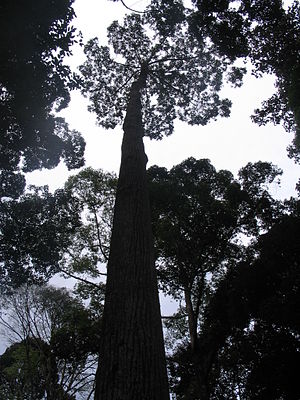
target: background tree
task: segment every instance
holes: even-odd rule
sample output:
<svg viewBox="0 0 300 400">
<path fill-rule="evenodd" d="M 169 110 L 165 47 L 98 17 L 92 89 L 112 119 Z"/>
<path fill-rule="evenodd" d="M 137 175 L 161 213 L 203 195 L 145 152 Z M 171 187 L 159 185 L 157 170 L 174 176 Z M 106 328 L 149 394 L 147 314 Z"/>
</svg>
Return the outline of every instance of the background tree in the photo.
<svg viewBox="0 0 300 400">
<path fill-rule="evenodd" d="M 91 398 L 94 380 L 99 326 L 99 320 L 77 300 L 64 289 L 55 289 L 49 286 L 40 287 L 33 286 L 20 288 L 8 298 L 2 299 L 2 309 L 0 319 L 1 326 L 10 341 L 14 343 L 1 358 L 2 372 L 2 382 L 1 390 L 6 391 L 12 396 L 22 392 L 25 387 L 29 398 L 44 398 L 46 392 L 48 399 L 58 399 Z M 35 397 L 35 393 L 44 397 Z M 22 363 L 23 369 L 19 368 Z"/>
<path fill-rule="evenodd" d="M 9 194 L 9 187 L 6 193 L 6 201 L 0 204 L 1 250 L 0 284 L 3 291 L 15 288 L 25 283 L 40 283 L 48 281 L 54 274 L 62 272 L 66 276 L 76 278 L 81 284 L 81 290 L 87 294 L 87 286 L 95 294 L 93 289 L 100 288 L 99 281 L 108 257 L 116 186 L 116 177 L 112 174 L 87 168 L 75 175 L 70 177 L 63 188 L 56 190 L 53 194 L 49 192 L 47 187 L 31 187 L 26 194 L 17 199 L 10 197 L 15 195 L 14 188 Z M 91 279 L 95 282 L 93 286 Z"/>
<path fill-rule="evenodd" d="M 239 171 L 239 180 L 234 179 L 232 174 L 227 170 L 216 171 L 207 159 L 197 160 L 190 158 L 169 170 L 155 166 L 149 169 L 152 211 L 158 272 L 160 284 L 163 290 L 174 298 L 183 300 L 184 308 L 179 311 L 182 318 L 186 312 L 189 328 L 191 349 L 195 350 L 202 315 L 207 299 L 218 285 L 219 281 L 230 267 L 244 256 L 246 248 L 241 239 L 241 234 L 247 235 L 251 239 L 275 222 L 281 213 L 280 202 L 273 199 L 268 191 L 268 187 L 282 172 L 272 164 L 260 162 L 254 164 L 250 163 Z"/>
<path fill-rule="evenodd" d="M 150 181 L 152 214 L 159 281 L 163 291 L 180 302 L 179 310 L 174 316 L 165 319 L 172 351 L 179 347 L 187 349 L 189 356 L 188 361 L 197 371 L 197 387 L 201 386 L 204 393 L 190 393 L 191 398 L 206 398 L 205 378 L 197 368 L 198 346 L 203 349 L 200 341 L 205 312 L 211 298 L 228 272 L 235 269 L 241 261 L 252 257 L 253 250 L 245 244 L 245 235 L 252 244 L 258 236 L 270 228 L 281 217 L 284 207 L 282 203 L 273 199 L 268 190 L 269 186 L 282 172 L 272 164 L 260 162 L 247 164 L 239 173 L 239 179 L 234 179 L 232 174 L 227 170 L 216 171 L 208 160 L 197 160 L 190 158 L 169 170 L 155 166 L 148 170 Z M 172 378 L 176 387 L 178 376 L 177 369 Z M 189 337 L 185 334 L 188 329 Z"/>
<path fill-rule="evenodd" d="M 181 317 L 187 316 L 189 331 L 189 343 L 194 351 L 197 344 L 198 331 L 205 300 L 214 285 L 227 268 L 226 264 L 237 258 L 240 250 L 235 241 L 237 234 L 241 229 L 239 217 L 240 205 L 245 197 L 241 189 L 230 172 L 224 170 L 217 172 L 207 159 L 197 160 L 190 158 L 168 171 L 164 168 L 152 167 L 148 170 L 150 181 L 152 213 L 159 281 L 164 292 L 183 302 L 184 306 L 179 311 Z"/>
<path fill-rule="evenodd" d="M 0 179 L 2 183 L 8 181 L 10 186 L 15 177 L 18 183 L 22 179 L 20 171 L 27 172 L 43 168 L 52 168 L 58 165 L 59 161 L 63 159 L 69 169 L 81 167 L 84 161 L 83 155 L 85 144 L 83 139 L 77 131 L 71 130 L 63 119 L 55 116 L 55 111 L 59 111 L 67 106 L 70 99 L 69 90 L 77 85 L 77 79 L 63 62 L 65 57 L 71 54 L 71 46 L 78 41 L 78 36 L 71 22 L 75 15 L 72 5 L 73 0 L 54 1 L 50 2 L 44 0 L 37 3 L 32 0 L 25 3 L 14 0 L 7 2 L 2 2 L 0 9 L 0 30 L 1 34 L 0 57 L 0 128 L 1 136 Z"/>
<path fill-rule="evenodd" d="M 12 344 L 0 358 L 0 393 L 2 397 L 10 400 L 17 399 L 34 399 L 39 400 L 44 398 L 45 390 L 45 384 L 40 361 L 39 353 L 34 343 L 29 339 L 26 341 Z"/>
<path fill-rule="evenodd" d="M 63 272 L 74 274 L 87 273 L 94 278 L 100 277 L 99 273 L 101 268 L 105 267 L 109 256 L 109 246 L 111 234 L 114 202 L 117 183 L 117 179 L 114 174 L 90 168 L 86 168 L 68 179 L 64 186 L 64 192 L 79 205 L 80 213 L 80 225 L 72 236 L 72 242 L 65 253 L 60 263 L 60 267 Z"/>
<path fill-rule="evenodd" d="M 109 255 L 109 247 L 113 218 L 113 212 L 117 182 L 116 176 L 112 173 L 86 168 L 68 179 L 64 186 L 64 190 L 79 206 L 80 223 L 72 233 L 70 243 L 63 249 L 59 263 L 59 270 L 64 277 L 71 277 L 76 279 L 74 291 L 80 298 L 90 302 L 90 305 L 98 315 L 100 317 L 102 315 L 105 291 L 106 267 Z"/>
<path fill-rule="evenodd" d="M 59 271 L 59 262 L 62 256 L 62 251 L 70 246 L 72 241 L 72 235 L 80 225 L 80 209 L 77 201 L 62 190 L 57 190 L 54 194 L 50 194 L 47 187 L 33 188 L 18 199 L 7 199 L 0 203 L 0 240 L 1 244 L 0 257 L 0 283 L 2 292 L 19 286 L 25 283 L 40 283 L 48 279 Z"/>
<path fill-rule="evenodd" d="M 216 399 L 227 398 L 233 399 L 270 398 L 296 399 L 299 395 L 297 379 L 293 372 L 288 375 L 286 370 L 298 362 L 299 342 L 299 325 L 298 320 L 300 307 L 299 300 L 299 246 L 297 238 L 299 227 L 299 213 L 292 215 L 284 215 L 272 226 L 268 232 L 261 236 L 254 247 L 255 251 L 253 259 L 241 262 L 235 269 L 229 270 L 222 280 L 207 306 L 199 342 L 198 353 L 193 355 L 187 350 L 183 349 L 176 354 L 175 373 L 181 377 L 178 388 L 179 398 L 186 399 L 198 397 Z M 206 382 L 206 397 L 200 384 Z M 203 378 L 198 380 L 201 373 Z"/>
</svg>

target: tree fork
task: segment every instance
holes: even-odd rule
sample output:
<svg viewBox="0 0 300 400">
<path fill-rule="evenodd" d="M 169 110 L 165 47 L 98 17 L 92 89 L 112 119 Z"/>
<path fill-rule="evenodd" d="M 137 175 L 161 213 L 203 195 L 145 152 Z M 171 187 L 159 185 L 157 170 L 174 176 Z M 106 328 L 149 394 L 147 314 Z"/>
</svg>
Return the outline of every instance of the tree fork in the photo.
<svg viewBox="0 0 300 400">
<path fill-rule="evenodd" d="M 103 322 L 102 339 L 96 383 L 95 400 L 168 400 L 169 396 L 157 283 L 154 261 L 149 198 L 146 171 L 147 157 L 144 150 L 143 140 L 144 132 L 142 122 L 140 92 L 145 85 L 148 71 L 147 66 L 143 64 L 139 78 L 132 85 L 125 119 L 123 127 L 124 133 L 122 147 L 122 154 L 115 208 L 110 253 L 107 271 L 107 280 Z"/>
</svg>

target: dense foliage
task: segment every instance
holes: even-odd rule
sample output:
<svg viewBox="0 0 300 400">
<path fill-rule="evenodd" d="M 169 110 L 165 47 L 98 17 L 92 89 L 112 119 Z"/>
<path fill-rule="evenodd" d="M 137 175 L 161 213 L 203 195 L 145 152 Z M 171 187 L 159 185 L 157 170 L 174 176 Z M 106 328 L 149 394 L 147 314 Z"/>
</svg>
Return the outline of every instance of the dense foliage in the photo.
<svg viewBox="0 0 300 400">
<path fill-rule="evenodd" d="M 291 215 L 283 215 L 271 229 L 259 239 L 255 247 L 256 254 L 252 261 L 242 262 L 228 272 L 218 286 L 206 309 L 204 321 L 199 338 L 199 347 L 196 353 L 191 353 L 190 349 L 182 347 L 174 357 L 174 375 L 181 378 L 177 383 L 179 399 L 207 398 L 214 399 L 234 399 L 238 398 L 247 399 L 295 399 L 299 397 L 299 389 L 294 367 L 299 359 L 299 312 L 300 308 L 299 297 L 299 242 L 297 238 L 299 231 L 299 211 Z M 205 393 L 203 387 L 207 388 Z"/>
<path fill-rule="evenodd" d="M 9 399 L 22 398 L 34 399 L 36 400 L 45 398 L 45 393 L 48 400 L 69 400 L 77 398 L 87 399 L 93 391 L 93 386 L 97 353 L 98 333 L 101 321 L 77 299 L 72 296 L 64 289 L 56 289 L 50 286 L 28 287 L 24 286 L 11 295 L 1 299 L 0 325 L 4 333 L 13 343 L 0 358 L 0 393 L 4 395 Z"/>
<path fill-rule="evenodd" d="M 271 122 L 278 124 L 282 123 L 287 131 L 293 131 L 296 135 L 289 149 L 289 155 L 299 161 L 299 132 L 300 118 L 299 114 L 300 106 L 299 86 L 300 82 L 299 56 L 300 10 L 299 2 L 294 0 L 287 8 L 282 0 L 271 1 L 263 0 L 240 0 L 236 1 L 230 0 L 221 1 L 217 0 L 192 0 L 192 8 L 186 9 L 181 0 L 152 0 L 150 7 L 146 8 L 144 12 L 161 35 L 168 35 L 172 37 L 182 24 L 187 23 L 188 28 L 184 35 L 189 41 L 191 36 L 197 40 L 199 48 L 209 53 L 211 58 L 217 58 L 223 71 L 226 71 L 226 65 L 231 67 L 227 69 L 229 81 L 236 81 L 240 84 L 247 67 L 256 77 L 261 77 L 265 74 L 272 74 L 276 77 L 275 92 L 271 97 L 263 102 L 260 108 L 256 109 L 252 118 L 257 123 L 261 125 Z"/>
<path fill-rule="evenodd" d="M 86 276 L 94 280 L 100 277 L 101 264 L 105 266 L 109 253 L 109 244 L 111 232 L 116 185 L 116 178 L 114 174 L 88 168 L 68 179 L 63 188 L 50 193 L 47 187 L 33 187 L 17 199 L 9 198 L 0 204 L 0 258 L 1 262 L 0 271 L 0 286 L 2 291 L 8 291 L 25 283 L 40 283 L 48 281 L 55 273 L 62 272 L 65 276 L 81 278 L 81 289 L 86 292 L 84 281 Z M 92 291 L 92 286 L 88 285 L 88 290 Z"/>
<path fill-rule="evenodd" d="M 191 17 L 190 24 L 191 32 L 202 42 L 204 38 L 209 38 L 213 50 L 219 54 L 233 61 L 240 58 L 250 59 L 253 67 L 253 73 L 258 77 L 266 73 L 276 75 L 276 91 L 271 98 L 263 102 L 262 107 L 256 110 L 253 117 L 254 121 L 261 125 L 270 122 L 277 124 L 282 122 L 287 130 L 295 131 L 295 138 L 290 150 L 290 155 L 295 155 L 299 152 L 300 106 L 300 71 L 299 46 L 300 24 L 300 6 L 298 1 L 293 1 L 289 7 L 285 8 L 282 0 L 271 1 L 259 0 L 219 1 L 193 0 L 196 10 Z"/>
<path fill-rule="evenodd" d="M 278 178 L 281 171 L 271 164 L 261 162 L 245 165 L 236 180 L 228 170 L 217 171 L 208 160 L 197 160 L 190 158 L 169 170 L 153 166 L 148 170 L 159 282 L 163 290 L 182 303 L 178 312 L 166 321 L 172 389 L 181 399 L 205 398 L 208 392 L 211 399 L 235 398 L 238 389 L 242 399 L 270 397 L 275 399 L 278 393 L 284 398 L 298 398 L 294 375 L 286 373 L 288 366 L 297 364 L 299 303 L 298 272 L 298 255 L 299 203 L 296 198 L 283 203 L 272 199 L 267 187 Z M 101 317 L 104 285 L 99 283 L 99 271 L 104 271 L 107 254 L 105 250 L 109 242 L 116 178 L 108 173 L 86 169 L 69 179 L 59 194 L 68 193 L 69 208 L 62 202 L 64 213 L 56 211 L 57 217 L 54 229 L 67 229 L 65 217 L 73 215 L 72 206 L 76 205 L 77 217 L 69 222 L 73 229 L 63 231 L 67 241 L 57 254 L 59 271 L 63 270 L 67 276 L 76 276 L 80 278 L 76 293 L 90 302 L 89 319 L 83 308 L 69 310 L 64 304 L 58 313 L 60 327 L 51 334 L 51 345 L 58 357 L 66 357 L 75 362 L 89 351 L 98 351 L 98 328 L 90 328 L 90 318 L 96 321 Z M 27 207 L 45 201 L 45 192 L 40 191 L 26 197 Z M 38 219 L 32 221 L 31 244 L 43 238 Z M 41 372 L 35 362 L 39 357 L 34 346 L 29 350 L 34 376 L 31 385 Z M 262 380 L 260 371 L 270 364 L 272 372 Z M 248 244 L 238 239 L 241 233 L 252 238 Z M 21 346 L 18 352 L 22 353 L 24 335 L 15 339 Z M 45 294 L 56 302 L 56 294 L 46 289 Z M 20 354 L 10 368 L 24 361 Z M 272 367 L 276 360 L 281 360 L 275 373 Z M 43 266 L 42 259 L 35 264 Z M 22 379 L 26 381 L 26 368 Z"/>
<path fill-rule="evenodd" d="M 69 91 L 77 85 L 77 78 L 71 74 L 70 68 L 64 64 L 64 58 L 71 54 L 71 46 L 76 42 L 78 37 L 71 22 L 75 14 L 72 6 L 73 0 L 53 1 L 33 1 L 22 2 L 14 0 L 0 3 L 0 31 L 1 35 L 0 56 L 0 116 L 1 149 L 0 166 L 2 187 L 9 174 L 8 182 L 12 182 L 14 174 L 18 174 L 15 179 L 20 180 L 20 171 L 27 172 L 43 168 L 52 168 L 58 165 L 62 159 L 69 168 L 77 168 L 83 165 L 84 140 L 78 132 L 70 130 L 66 122 L 61 118 L 55 117 L 55 112 L 66 107 L 70 99 Z"/>
<path fill-rule="evenodd" d="M 0 256 L 1 263 L 0 268 L 0 283 L 2 291 L 28 283 L 41 282 L 50 278 L 54 273 L 58 272 L 59 262 L 61 258 L 62 251 L 72 243 L 72 235 L 78 226 L 80 212 L 78 202 L 62 190 L 58 190 L 53 194 L 48 191 L 47 187 L 34 188 L 16 200 L 10 199 L 0 202 L 0 241 L 1 245 Z"/>
<path fill-rule="evenodd" d="M 77 40 L 75 30 L 70 24 L 74 16 L 72 0 L 28 2 L 22 3 L 14 0 L 0 5 L 0 29 L 2 40 L 0 46 L 0 171 L 0 285 L 5 296 L 0 321 L 13 343 L 0 358 L 0 396 L 10 399 L 25 398 L 70 400 L 81 394 L 85 400 L 92 396 L 95 370 L 94 363 L 101 339 L 101 321 L 105 288 L 101 277 L 108 259 L 116 188 L 116 176 L 87 168 L 68 180 L 64 188 L 51 195 L 46 188 L 32 188 L 24 195 L 25 181 L 22 173 L 44 168 L 53 168 L 63 159 L 69 169 L 83 165 L 84 141 L 78 132 L 70 130 L 65 121 L 54 114 L 69 104 L 69 90 L 78 86 L 78 79 L 62 61 Z M 270 163 L 256 162 L 241 169 L 237 179 L 228 171 L 216 171 L 209 161 L 190 158 L 169 170 L 153 166 L 148 172 L 151 184 L 152 213 L 158 274 L 161 288 L 181 304 L 178 310 L 165 324 L 168 331 L 170 382 L 179 399 L 293 399 L 300 398 L 296 372 L 299 361 L 299 297 L 299 200 L 275 201 L 270 194 L 268 186 L 282 173 Z M 122 24 L 116 21 L 108 29 L 109 46 L 99 46 L 97 39 L 90 40 L 85 47 L 87 60 L 81 67 L 83 82 L 82 91 L 91 101 L 90 110 L 96 112 L 99 125 L 111 129 L 125 120 L 125 130 L 158 139 L 173 132 L 175 117 L 190 124 L 204 125 L 219 116 L 229 116 L 231 102 L 219 96 L 225 81 L 239 86 L 246 71 L 240 61 L 252 61 L 251 71 L 258 77 L 266 73 L 276 75 L 276 93 L 256 111 L 252 119 L 261 125 L 271 121 L 296 133 L 289 153 L 299 160 L 300 134 L 299 3 L 295 0 L 287 10 L 280 0 L 226 1 L 193 0 L 190 10 L 180 0 L 153 0 L 143 14 L 127 16 Z M 64 290 L 23 285 L 42 284 L 58 272 L 77 279 L 76 293 L 89 303 L 89 309 Z M 129 208 L 138 210 L 147 190 L 139 197 L 134 197 L 142 186 L 132 181 L 145 173 L 132 168 L 117 191 L 129 193 Z M 113 291 L 125 303 L 126 294 L 133 298 L 142 286 L 141 299 L 146 299 L 146 287 L 123 277 Z M 138 218 L 129 226 L 125 214 L 126 232 L 134 231 L 134 241 L 125 238 L 124 244 L 131 249 L 143 242 L 135 233 L 145 230 Z M 138 354 L 142 341 L 135 347 L 124 342 L 133 329 L 118 341 L 129 354 Z M 133 374 L 114 365 L 110 371 L 123 379 Z M 126 152 L 126 161 L 143 158 L 141 165 L 145 168 L 145 156 L 137 153 Z M 125 306 L 124 320 L 137 321 L 130 307 Z M 144 251 L 136 251 L 131 265 L 146 258 Z M 122 225 L 115 225 L 119 238 L 123 240 Z M 135 331 L 143 334 L 147 327 L 136 324 Z M 132 126 L 132 121 L 138 121 L 141 112 L 141 125 Z M 115 319 L 116 331 L 122 331 Z M 148 374 L 148 384 L 154 375 Z M 141 149 L 140 145 L 128 149 Z"/>
<path fill-rule="evenodd" d="M 87 60 L 81 67 L 81 72 L 84 77 L 83 93 L 92 101 L 88 109 L 96 113 L 98 123 L 105 128 L 112 128 L 123 122 L 128 101 L 131 84 L 142 74 L 145 82 L 141 95 L 144 133 L 151 138 L 159 139 L 173 132 L 175 117 L 192 125 L 204 125 L 220 116 L 229 116 L 231 102 L 227 99 L 221 99 L 219 94 L 225 74 L 230 65 L 225 59 L 223 63 L 208 49 L 191 35 L 186 35 L 187 24 L 182 21 L 171 33 L 168 29 L 162 32 L 156 27 L 157 9 L 153 4 L 144 16 L 136 15 L 127 15 L 122 25 L 116 20 L 108 29 L 108 39 L 110 46 L 99 46 L 97 38 L 89 41 L 85 47 Z M 240 75 L 236 74 L 230 78 L 233 83 L 240 84 Z"/>
</svg>

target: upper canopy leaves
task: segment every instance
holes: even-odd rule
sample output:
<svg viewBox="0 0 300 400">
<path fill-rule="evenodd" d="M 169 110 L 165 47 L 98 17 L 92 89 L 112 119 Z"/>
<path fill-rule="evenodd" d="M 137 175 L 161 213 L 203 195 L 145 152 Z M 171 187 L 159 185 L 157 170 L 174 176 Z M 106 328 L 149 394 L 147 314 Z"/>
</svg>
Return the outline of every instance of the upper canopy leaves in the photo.
<svg viewBox="0 0 300 400">
<path fill-rule="evenodd" d="M 0 31 L 1 35 L 0 56 L 0 169 L 14 171 L 21 168 L 25 172 L 31 171 L 42 168 L 54 168 L 63 158 L 69 169 L 77 168 L 83 165 L 84 140 L 78 132 L 69 130 L 67 123 L 60 118 L 56 118 L 53 111 L 58 111 L 66 107 L 70 99 L 69 90 L 75 87 L 78 79 L 71 73 L 70 68 L 63 64 L 64 57 L 71 54 L 70 48 L 77 41 L 74 27 L 70 25 L 75 14 L 72 6 L 73 0 L 41 0 L 37 2 L 33 0 L 22 2 L 15 0 L 0 2 Z"/>
<path fill-rule="evenodd" d="M 90 110 L 96 112 L 99 125 L 108 128 L 113 128 L 123 121 L 131 84 L 138 79 L 142 71 L 146 76 L 146 82 L 142 92 L 142 108 L 145 133 L 149 137 L 159 139 L 173 132 L 173 124 L 176 117 L 192 125 L 197 124 L 205 125 L 209 120 L 214 119 L 219 115 L 229 117 L 230 101 L 219 97 L 223 75 L 229 64 L 222 62 L 190 35 L 187 35 L 187 24 L 174 22 L 173 27 L 162 32 L 158 31 L 155 16 L 155 4 L 143 16 L 137 15 L 130 15 L 126 16 L 122 25 L 116 21 L 108 28 L 108 37 L 110 48 L 106 46 L 99 46 L 97 39 L 93 39 L 88 42 L 85 48 L 87 60 L 80 68 L 85 79 L 83 93 L 89 97 L 91 101 Z"/>
<path fill-rule="evenodd" d="M 299 61 L 300 5 L 298 1 L 294 0 L 288 8 L 284 7 L 284 2 L 280 0 L 240 0 L 236 1 L 230 0 L 193 0 L 195 10 L 189 19 L 190 32 L 198 38 L 200 44 L 205 40 L 210 43 L 214 52 L 233 61 L 237 58 L 247 58 L 251 60 L 254 75 L 260 76 L 264 73 L 276 75 L 276 93 L 263 103 L 260 109 L 256 109 L 252 119 L 260 125 L 270 122 L 276 124 L 283 123 L 286 130 L 295 131 L 295 138 L 290 148 L 290 156 L 295 157 L 299 162 L 300 142 L 300 74 Z"/>
</svg>

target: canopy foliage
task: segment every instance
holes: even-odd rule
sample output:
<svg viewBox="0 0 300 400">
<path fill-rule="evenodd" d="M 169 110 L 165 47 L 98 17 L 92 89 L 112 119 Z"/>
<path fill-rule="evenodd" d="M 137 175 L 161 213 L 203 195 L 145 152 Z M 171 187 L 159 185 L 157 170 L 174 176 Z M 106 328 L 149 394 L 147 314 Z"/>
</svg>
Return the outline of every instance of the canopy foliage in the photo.
<svg viewBox="0 0 300 400">
<path fill-rule="evenodd" d="M 1 181 L 6 180 L 8 174 L 11 181 L 15 171 L 17 181 L 20 171 L 27 172 L 43 168 L 52 168 L 58 165 L 59 161 L 63 159 L 69 169 L 81 167 L 84 161 L 83 155 L 85 146 L 82 136 L 76 131 L 70 130 L 67 123 L 61 118 L 55 116 L 55 112 L 59 111 L 68 105 L 70 98 L 70 90 L 78 85 L 78 79 L 71 72 L 70 68 L 64 64 L 64 58 L 71 54 L 71 46 L 78 41 L 78 36 L 71 22 L 75 15 L 72 5 L 73 0 L 53 1 L 32 1 L 22 2 L 14 0 L 0 3 L 0 30 L 1 34 L 0 57 L 0 112 L 1 154 L 0 159 Z"/>
</svg>

